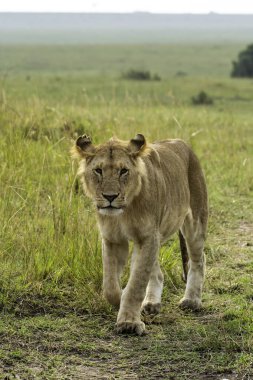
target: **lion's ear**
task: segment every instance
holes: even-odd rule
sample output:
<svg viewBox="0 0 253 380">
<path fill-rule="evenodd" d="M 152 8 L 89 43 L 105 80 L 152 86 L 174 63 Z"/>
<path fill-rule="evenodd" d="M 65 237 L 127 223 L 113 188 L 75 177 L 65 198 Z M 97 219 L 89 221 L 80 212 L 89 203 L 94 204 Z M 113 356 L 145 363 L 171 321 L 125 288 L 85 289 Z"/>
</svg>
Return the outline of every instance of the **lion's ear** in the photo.
<svg viewBox="0 0 253 380">
<path fill-rule="evenodd" d="M 146 142 L 145 138 L 142 134 L 138 134 L 132 139 L 131 139 L 128 147 L 131 152 L 131 154 L 136 156 L 139 155 L 143 154 L 145 150 L 147 145 Z"/>
<path fill-rule="evenodd" d="M 95 148 L 93 145 L 90 137 L 86 135 L 82 135 L 81 137 L 80 135 L 76 141 L 75 147 L 73 149 L 73 155 L 76 157 L 86 157 L 93 156 L 95 153 Z"/>
</svg>

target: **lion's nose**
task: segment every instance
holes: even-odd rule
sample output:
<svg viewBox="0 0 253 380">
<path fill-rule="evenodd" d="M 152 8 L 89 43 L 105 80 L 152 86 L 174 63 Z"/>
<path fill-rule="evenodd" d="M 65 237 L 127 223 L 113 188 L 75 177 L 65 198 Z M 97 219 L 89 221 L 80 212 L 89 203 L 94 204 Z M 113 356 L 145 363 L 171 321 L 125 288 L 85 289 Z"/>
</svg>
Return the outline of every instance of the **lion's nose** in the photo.
<svg viewBox="0 0 253 380">
<path fill-rule="evenodd" d="M 102 194 L 104 198 L 108 200 L 110 203 L 113 202 L 114 199 L 118 197 L 119 194 L 103 194 L 105 193 Z"/>
</svg>

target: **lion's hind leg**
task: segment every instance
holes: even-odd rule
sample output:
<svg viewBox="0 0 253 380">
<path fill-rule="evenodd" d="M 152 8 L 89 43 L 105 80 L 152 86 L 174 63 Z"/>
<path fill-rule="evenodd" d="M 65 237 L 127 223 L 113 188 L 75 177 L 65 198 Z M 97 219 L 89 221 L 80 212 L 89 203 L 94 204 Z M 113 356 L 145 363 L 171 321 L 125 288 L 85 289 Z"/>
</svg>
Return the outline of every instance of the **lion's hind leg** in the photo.
<svg viewBox="0 0 253 380">
<path fill-rule="evenodd" d="M 188 269 L 188 265 L 189 257 L 188 253 L 185 239 L 181 231 L 179 229 L 179 235 L 180 247 L 182 260 L 183 272 L 183 279 L 185 283 L 187 281 Z"/>
<path fill-rule="evenodd" d="M 205 260 L 204 251 L 203 251 L 206 226 L 206 223 L 202 223 L 199 217 L 197 220 L 193 219 L 192 215 L 193 214 L 189 213 L 186 218 L 184 224 L 181 229 L 181 231 L 185 239 L 189 256 L 187 280 L 186 288 L 184 296 L 180 302 L 180 308 L 188 308 L 193 310 L 197 310 L 201 308 L 201 298 L 205 272 Z"/>
<path fill-rule="evenodd" d="M 142 309 L 143 313 L 148 314 L 154 315 L 159 313 L 161 308 L 161 298 L 163 287 L 163 281 L 164 277 L 159 264 L 158 260 L 154 263 L 146 291 L 145 299 L 144 300 L 142 304 Z"/>
</svg>

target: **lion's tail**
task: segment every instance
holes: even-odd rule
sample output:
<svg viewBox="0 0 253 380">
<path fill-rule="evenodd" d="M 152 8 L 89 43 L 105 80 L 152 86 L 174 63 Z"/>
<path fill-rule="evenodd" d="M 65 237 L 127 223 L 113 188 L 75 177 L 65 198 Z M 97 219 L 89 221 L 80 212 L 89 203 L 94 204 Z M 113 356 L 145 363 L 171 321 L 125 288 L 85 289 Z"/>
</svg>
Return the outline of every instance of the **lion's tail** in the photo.
<svg viewBox="0 0 253 380">
<path fill-rule="evenodd" d="M 179 229 L 179 235 L 180 247 L 182 260 L 183 270 L 183 279 L 185 282 L 187 281 L 188 267 L 189 256 L 188 253 L 185 239 L 183 235 Z"/>
</svg>

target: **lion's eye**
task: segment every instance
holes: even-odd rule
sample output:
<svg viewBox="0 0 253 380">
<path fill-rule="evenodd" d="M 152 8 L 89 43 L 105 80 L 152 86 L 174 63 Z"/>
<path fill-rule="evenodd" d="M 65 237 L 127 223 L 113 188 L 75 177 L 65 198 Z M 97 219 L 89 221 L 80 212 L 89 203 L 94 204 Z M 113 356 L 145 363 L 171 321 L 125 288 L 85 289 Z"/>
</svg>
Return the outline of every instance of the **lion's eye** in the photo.
<svg viewBox="0 0 253 380">
<path fill-rule="evenodd" d="M 102 169 L 100 168 L 96 168 L 95 171 L 97 174 L 102 175 Z"/>
<path fill-rule="evenodd" d="M 125 174 L 128 173 L 128 169 L 124 168 L 123 167 L 120 171 L 120 176 Z"/>
</svg>

